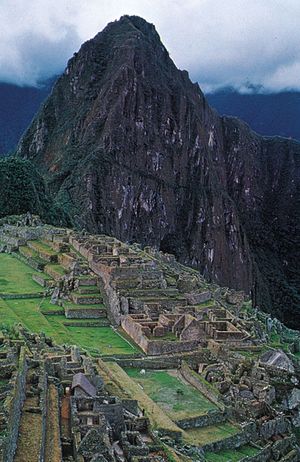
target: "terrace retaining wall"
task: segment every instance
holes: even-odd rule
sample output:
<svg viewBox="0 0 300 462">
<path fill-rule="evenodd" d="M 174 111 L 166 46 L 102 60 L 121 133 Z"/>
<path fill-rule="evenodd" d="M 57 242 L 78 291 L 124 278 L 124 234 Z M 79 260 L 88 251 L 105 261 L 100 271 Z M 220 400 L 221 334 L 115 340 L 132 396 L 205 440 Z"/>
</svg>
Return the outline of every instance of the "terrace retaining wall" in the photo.
<svg viewBox="0 0 300 462">
<path fill-rule="evenodd" d="M 175 354 L 171 356 L 137 358 L 131 357 L 123 358 L 115 357 L 114 360 L 122 367 L 132 367 L 144 369 L 175 369 L 179 368 L 183 360 L 192 367 L 197 367 L 199 363 L 209 363 L 212 358 L 211 351 L 204 349 L 200 349 L 195 352 L 186 352 Z"/>
<path fill-rule="evenodd" d="M 201 376 L 193 371 L 188 365 L 185 361 L 182 361 L 180 371 L 182 375 L 186 380 L 203 394 L 207 398 L 224 411 L 225 407 L 221 400 L 221 397 L 217 390 L 209 383 L 204 380 Z"/>
<path fill-rule="evenodd" d="M 18 435 L 22 409 L 25 400 L 26 394 L 26 376 L 28 368 L 25 351 L 24 347 L 21 347 L 19 359 L 18 371 L 15 384 L 14 392 L 10 408 L 8 423 L 8 434 L 9 436 L 4 447 L 4 458 L 5 462 L 13 462 L 17 446 Z"/>
<path fill-rule="evenodd" d="M 175 421 L 176 424 L 181 428 L 185 430 L 187 429 L 196 428 L 200 428 L 208 426 L 214 425 L 225 422 L 227 418 L 227 413 L 225 412 L 215 411 L 211 411 L 206 414 L 194 417 Z"/>
<path fill-rule="evenodd" d="M 245 425 L 241 432 L 238 433 L 227 438 L 203 445 L 202 448 L 204 451 L 211 452 L 218 452 L 225 449 L 234 449 L 247 444 L 251 441 L 257 441 L 258 437 L 255 423 L 250 423 Z"/>
<path fill-rule="evenodd" d="M 45 452 L 46 434 L 47 417 L 48 411 L 47 400 L 48 382 L 48 378 L 45 370 L 44 369 L 42 376 L 41 375 L 39 386 L 41 390 L 40 399 L 40 404 L 42 415 L 42 433 L 40 445 L 40 451 L 39 462 L 44 462 L 46 456 Z"/>
</svg>

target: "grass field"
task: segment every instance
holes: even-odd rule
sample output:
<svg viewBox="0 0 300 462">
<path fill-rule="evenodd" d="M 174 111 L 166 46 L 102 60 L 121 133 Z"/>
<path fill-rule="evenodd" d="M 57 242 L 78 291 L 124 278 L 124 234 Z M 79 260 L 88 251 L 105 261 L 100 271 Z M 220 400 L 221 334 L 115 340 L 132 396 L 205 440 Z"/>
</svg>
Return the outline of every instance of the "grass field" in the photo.
<svg viewBox="0 0 300 462">
<path fill-rule="evenodd" d="M 186 430 L 186 433 L 191 444 L 202 445 L 221 440 L 229 437 L 239 432 L 239 428 L 228 422 L 220 424 L 201 428 L 197 428 Z"/>
<path fill-rule="evenodd" d="M 40 298 L 9 299 L 5 299 L 0 298 L 0 323 L 11 326 L 17 323 L 21 323 L 28 329 L 33 332 L 43 332 L 59 344 L 76 344 L 96 355 L 132 354 L 138 351 L 135 347 L 125 340 L 119 333 L 114 331 L 111 327 L 91 327 L 65 326 L 64 323 L 67 322 L 72 324 L 73 320 L 67 320 L 63 314 L 59 315 L 44 315 L 43 312 L 55 311 L 60 310 L 60 306 L 52 305 L 49 298 L 44 299 Z M 29 293 L 34 294 L 41 292 L 41 287 L 32 280 L 32 274 L 37 273 L 25 264 L 12 256 L 7 254 L 0 254 L 0 293 L 16 295 Z"/>
<path fill-rule="evenodd" d="M 113 354 L 130 354 L 136 352 L 135 348 L 128 343 L 117 333 L 110 327 L 90 327 L 64 326 L 64 322 L 73 322 L 66 319 L 64 315 L 56 315 L 46 316 L 42 314 L 41 310 L 47 310 L 51 307 L 56 309 L 60 308 L 51 304 L 49 299 L 44 300 L 36 299 L 16 299 L 6 300 L 0 299 L 0 318 L 5 324 L 12 325 L 16 323 L 21 323 L 32 332 L 43 332 L 59 344 L 76 344 L 85 349 L 90 351 L 99 350 L 99 353 L 104 355 Z"/>
<path fill-rule="evenodd" d="M 215 453 L 210 452 L 205 454 L 205 458 L 207 462 L 238 462 L 247 456 L 252 457 L 259 453 L 259 449 L 253 447 L 249 445 L 247 445 L 239 448 L 230 450 L 226 450 Z"/>
<path fill-rule="evenodd" d="M 205 414 L 210 411 L 219 409 L 208 400 L 196 389 L 168 371 L 162 371 L 148 370 L 144 375 L 140 374 L 140 369 L 130 368 L 126 368 L 127 374 L 141 385 L 146 394 L 155 402 L 164 409 L 167 414 L 173 419 L 177 420 Z"/>
<path fill-rule="evenodd" d="M 0 253 L 0 293 L 14 294 L 18 294 L 35 293 L 41 292 L 41 288 L 36 282 L 32 280 L 32 274 L 38 273 L 22 262 L 8 254 Z"/>
</svg>

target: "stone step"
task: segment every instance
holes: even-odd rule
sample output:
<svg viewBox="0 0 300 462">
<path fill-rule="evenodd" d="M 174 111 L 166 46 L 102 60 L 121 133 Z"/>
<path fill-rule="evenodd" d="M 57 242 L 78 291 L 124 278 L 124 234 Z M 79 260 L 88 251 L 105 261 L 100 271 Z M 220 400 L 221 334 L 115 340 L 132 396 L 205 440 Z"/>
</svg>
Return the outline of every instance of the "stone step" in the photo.
<svg viewBox="0 0 300 462">
<path fill-rule="evenodd" d="M 110 324 L 109 320 L 105 317 L 101 317 L 103 318 L 82 318 L 72 319 L 66 320 L 63 324 L 64 326 L 71 327 L 87 327 L 85 328 L 92 327 L 106 327 L 110 325 Z"/>
<path fill-rule="evenodd" d="M 58 260 L 57 254 L 53 249 L 43 242 L 41 241 L 27 241 L 27 246 L 37 252 L 37 253 L 42 259 L 48 261 L 46 262 L 56 263 Z"/>
<path fill-rule="evenodd" d="M 44 260 L 33 250 L 26 246 L 20 246 L 19 249 L 19 254 L 22 259 L 30 266 L 35 269 L 39 271 L 43 271 L 45 266 L 48 262 Z"/>
<path fill-rule="evenodd" d="M 87 285 L 85 286 L 79 286 L 78 289 L 78 293 L 82 295 L 85 294 L 99 294 L 100 292 L 100 290 L 98 286 L 96 285 L 89 286 Z"/>
<path fill-rule="evenodd" d="M 47 264 L 44 269 L 44 272 L 56 281 L 57 281 L 63 277 L 66 273 L 66 272 L 62 266 L 57 264 Z"/>
<path fill-rule="evenodd" d="M 135 289 L 141 285 L 141 279 L 138 277 L 131 277 L 133 278 L 122 279 L 120 278 L 115 281 L 115 286 L 117 290 Z"/>
<path fill-rule="evenodd" d="M 69 269 L 70 269 L 72 265 L 76 262 L 76 259 L 72 257 L 69 253 L 63 253 L 58 256 L 58 261 L 64 268 Z"/>
<path fill-rule="evenodd" d="M 97 304 L 101 304 L 103 300 L 101 294 L 97 295 L 89 294 L 81 294 L 77 292 L 73 292 L 71 295 L 71 300 L 77 305 L 86 305 Z"/>
<path fill-rule="evenodd" d="M 154 277 L 153 273 L 156 272 L 160 275 L 163 274 L 158 270 L 157 270 L 153 261 L 149 261 L 142 264 L 133 264 L 129 265 L 123 264 L 121 267 L 119 266 L 112 269 L 112 273 L 115 278 L 122 279 L 128 279 L 134 277 L 143 278 L 147 278 L 151 279 Z"/>
<path fill-rule="evenodd" d="M 163 297 L 163 298 L 167 297 L 168 298 L 177 298 L 181 300 L 184 298 L 179 296 L 179 292 L 177 288 L 150 288 L 148 289 L 136 289 L 130 290 L 130 297 L 135 298 L 141 299 L 147 298 L 147 299 Z"/>
<path fill-rule="evenodd" d="M 44 287 L 49 288 L 53 288 L 55 285 L 55 281 L 52 279 L 51 279 L 44 274 L 33 274 L 32 277 L 33 280 L 41 286 Z"/>
<path fill-rule="evenodd" d="M 130 295 L 129 299 L 130 301 L 144 304 L 148 306 L 153 305 L 173 304 L 173 306 L 186 306 L 186 299 L 183 297 L 178 297 L 174 298 L 168 297 L 159 296 L 155 297 L 156 296 L 148 297 L 131 297 Z"/>
<path fill-rule="evenodd" d="M 79 287 L 86 286 L 97 286 L 98 282 L 97 278 L 92 276 L 88 276 L 82 276 L 77 279 Z"/>
<path fill-rule="evenodd" d="M 82 305 L 81 307 L 77 305 L 68 305 L 70 306 L 65 306 L 64 309 L 65 315 L 67 319 L 97 319 L 106 318 L 107 314 L 106 309 L 101 305 L 100 304 L 98 308 L 92 308 L 88 305 Z"/>
<path fill-rule="evenodd" d="M 69 270 L 73 268 L 76 263 L 77 270 L 78 269 L 81 271 L 88 269 L 88 265 L 86 261 L 76 255 L 72 253 L 63 253 L 58 256 L 58 260 L 61 265 L 65 268 Z"/>
<path fill-rule="evenodd" d="M 68 242 L 68 241 L 59 240 L 47 241 L 46 240 L 42 242 L 44 242 L 56 252 L 60 253 L 65 252 L 69 252 L 70 250 L 70 246 Z"/>
</svg>

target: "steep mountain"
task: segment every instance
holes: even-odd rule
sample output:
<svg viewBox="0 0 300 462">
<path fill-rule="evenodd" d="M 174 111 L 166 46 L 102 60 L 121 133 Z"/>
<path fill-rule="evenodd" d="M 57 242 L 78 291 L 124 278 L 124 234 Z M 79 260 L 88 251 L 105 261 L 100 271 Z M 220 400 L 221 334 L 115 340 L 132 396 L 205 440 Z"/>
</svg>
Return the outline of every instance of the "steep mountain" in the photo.
<svg viewBox="0 0 300 462">
<path fill-rule="evenodd" d="M 242 94 L 229 88 L 224 89 L 211 93 L 205 95 L 208 102 L 213 107 L 221 114 L 229 115 L 238 117 L 245 121 L 257 132 L 263 135 L 269 136 L 278 135 L 285 137 L 289 137 L 300 140 L 300 127 L 299 123 L 300 113 L 300 92 L 292 91 L 287 91 L 278 93 L 264 94 L 254 92 L 247 94 Z"/>
<path fill-rule="evenodd" d="M 178 70 L 169 56 L 153 26 L 139 17 L 124 16 L 120 20 L 110 24 L 93 39 L 85 43 L 69 62 L 64 73 L 18 146 L 18 156 L 31 160 L 43 175 L 56 202 L 71 218 L 74 225 L 95 232 L 111 234 L 125 241 L 135 241 L 156 246 L 173 253 L 183 262 L 191 265 L 219 283 L 253 293 L 256 301 L 264 308 L 282 314 L 293 308 L 296 314 L 291 323 L 300 323 L 298 275 L 293 273 L 293 279 L 289 279 L 288 271 L 295 271 L 292 250 L 297 236 L 291 220 L 285 216 L 288 208 L 299 199 L 299 144 L 287 140 L 261 138 L 238 120 L 220 117 L 207 103 L 198 85 L 191 82 L 186 71 Z M 277 303 L 275 285 L 280 290 L 284 284 L 292 284 L 285 291 L 287 304 Z M 283 233 L 287 240 L 283 248 Z"/>
<path fill-rule="evenodd" d="M 15 149 L 23 133 L 30 123 L 38 110 L 40 105 L 48 95 L 54 82 L 54 78 L 46 82 L 38 88 L 28 87 L 19 87 L 12 84 L 0 83 L 0 98 L 1 102 L 0 109 L 0 157 L 7 154 Z"/>
</svg>

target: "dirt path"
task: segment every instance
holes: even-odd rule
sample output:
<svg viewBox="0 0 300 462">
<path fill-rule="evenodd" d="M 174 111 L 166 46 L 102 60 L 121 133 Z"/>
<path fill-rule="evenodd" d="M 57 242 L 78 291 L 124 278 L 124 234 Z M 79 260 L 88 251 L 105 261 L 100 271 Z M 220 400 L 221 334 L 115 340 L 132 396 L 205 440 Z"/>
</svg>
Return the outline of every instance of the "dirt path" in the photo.
<svg viewBox="0 0 300 462">
<path fill-rule="evenodd" d="M 60 441 L 60 431 L 59 416 L 60 408 L 59 410 L 58 391 L 54 384 L 50 384 L 47 397 L 48 405 L 48 409 L 46 425 L 46 434 L 45 457 L 45 462 L 61 462 L 62 458 L 61 446 Z"/>
<path fill-rule="evenodd" d="M 22 413 L 19 430 L 16 453 L 14 458 L 14 462 L 37 462 L 39 461 L 42 433 L 42 413 L 30 412 L 30 408 L 38 406 L 38 396 L 30 396 L 30 384 L 27 384 L 27 388 L 26 393 L 28 393 L 27 397 L 25 400 Z"/>
</svg>

